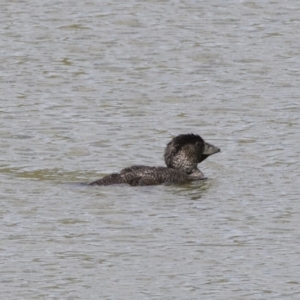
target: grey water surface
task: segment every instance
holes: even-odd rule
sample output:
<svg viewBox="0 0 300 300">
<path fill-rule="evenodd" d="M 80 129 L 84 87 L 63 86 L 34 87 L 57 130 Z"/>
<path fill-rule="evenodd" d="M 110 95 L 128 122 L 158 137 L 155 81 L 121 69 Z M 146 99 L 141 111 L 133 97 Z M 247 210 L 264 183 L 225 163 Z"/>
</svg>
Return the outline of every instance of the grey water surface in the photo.
<svg viewBox="0 0 300 300">
<path fill-rule="evenodd" d="M 300 299 L 300 175 L 300 104 L 300 2 L 295 0 L 278 1 L 217 0 L 207 1 L 178 0 L 78 1 L 15 1 L 1 1 L 0 8 L 0 223 L 0 287 L 2 299 L 170 299 L 233 300 Z M 171 138 L 182 133 L 196 133 L 223 150 L 199 165 L 209 180 L 182 186 L 131 187 L 127 186 L 89 187 L 79 184 L 89 182 L 133 164 L 164 165 L 163 156 L 164 147 Z"/>
</svg>

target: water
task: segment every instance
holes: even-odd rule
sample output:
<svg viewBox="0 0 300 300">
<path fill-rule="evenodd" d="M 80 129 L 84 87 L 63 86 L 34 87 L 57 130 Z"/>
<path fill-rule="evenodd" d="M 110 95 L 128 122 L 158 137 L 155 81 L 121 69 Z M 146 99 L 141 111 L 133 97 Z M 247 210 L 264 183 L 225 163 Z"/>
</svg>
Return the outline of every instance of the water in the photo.
<svg viewBox="0 0 300 300">
<path fill-rule="evenodd" d="M 6 299 L 237 299 L 299 299 L 299 223 L 300 219 L 299 188 L 299 71 L 300 67 L 299 6 L 298 1 L 130 1 L 81 1 L 52 1 L 47 4 L 36 1 L 4 1 L 1 5 L 1 53 L 0 58 L 1 74 L 0 138 L 1 218 L 1 296 Z M 198 133 L 223 151 L 199 165 L 209 181 L 182 186 L 131 187 L 87 187 L 78 183 L 91 181 L 134 164 L 164 165 L 162 157 L 165 145 L 175 134 Z"/>
</svg>

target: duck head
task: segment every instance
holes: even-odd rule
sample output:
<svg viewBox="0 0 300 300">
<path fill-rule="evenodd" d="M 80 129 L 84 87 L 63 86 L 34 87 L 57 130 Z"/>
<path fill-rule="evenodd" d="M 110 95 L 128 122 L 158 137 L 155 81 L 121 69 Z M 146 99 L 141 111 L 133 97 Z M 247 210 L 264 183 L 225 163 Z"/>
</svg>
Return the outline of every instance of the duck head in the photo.
<svg viewBox="0 0 300 300">
<path fill-rule="evenodd" d="M 190 174 L 201 171 L 197 168 L 197 164 L 203 161 L 209 156 L 214 154 L 220 152 L 220 148 L 206 142 L 198 135 L 190 134 L 183 134 L 175 137 L 168 143 L 166 147 L 164 156 L 165 162 L 168 168 L 174 168 L 182 171 L 188 174 Z"/>
</svg>

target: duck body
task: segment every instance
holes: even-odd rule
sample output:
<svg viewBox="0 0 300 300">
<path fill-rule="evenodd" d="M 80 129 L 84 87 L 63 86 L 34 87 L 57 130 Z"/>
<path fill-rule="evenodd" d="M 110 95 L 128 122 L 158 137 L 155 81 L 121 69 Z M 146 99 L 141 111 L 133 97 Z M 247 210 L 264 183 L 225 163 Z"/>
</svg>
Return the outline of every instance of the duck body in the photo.
<svg viewBox="0 0 300 300">
<path fill-rule="evenodd" d="M 122 170 L 118 173 L 113 173 L 89 184 L 92 185 L 99 185 L 124 184 L 128 184 L 133 186 L 142 185 L 157 185 L 165 183 L 168 184 L 182 184 L 190 182 L 196 180 L 193 176 L 187 174 L 179 170 L 174 169 L 165 167 L 155 167 L 139 165 L 136 165 L 129 167 Z M 199 176 L 199 180 L 204 178 L 202 172 Z"/>
</svg>

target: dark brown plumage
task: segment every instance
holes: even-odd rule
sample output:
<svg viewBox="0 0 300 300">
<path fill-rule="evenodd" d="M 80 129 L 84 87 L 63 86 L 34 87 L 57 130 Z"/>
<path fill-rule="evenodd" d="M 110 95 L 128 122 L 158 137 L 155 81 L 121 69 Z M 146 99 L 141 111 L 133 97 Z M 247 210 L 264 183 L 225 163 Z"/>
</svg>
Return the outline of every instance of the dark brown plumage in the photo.
<svg viewBox="0 0 300 300">
<path fill-rule="evenodd" d="M 205 142 L 199 135 L 189 134 L 183 134 L 174 138 L 167 144 L 164 156 L 167 167 L 155 167 L 139 165 L 135 165 L 124 169 L 117 173 L 111 174 L 93 182 L 89 185 L 108 185 L 125 183 L 133 186 L 140 185 L 155 185 L 164 183 L 177 184 L 183 184 L 192 181 L 204 179 L 203 173 L 197 168 L 197 164 L 201 162 L 209 156 L 220 151 L 220 149 Z"/>
</svg>

